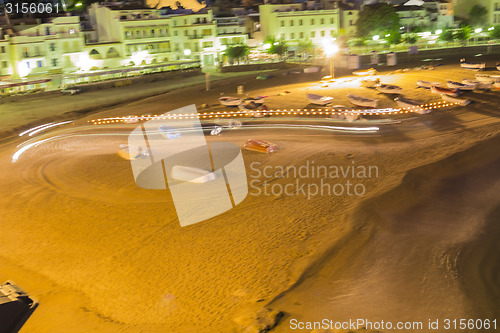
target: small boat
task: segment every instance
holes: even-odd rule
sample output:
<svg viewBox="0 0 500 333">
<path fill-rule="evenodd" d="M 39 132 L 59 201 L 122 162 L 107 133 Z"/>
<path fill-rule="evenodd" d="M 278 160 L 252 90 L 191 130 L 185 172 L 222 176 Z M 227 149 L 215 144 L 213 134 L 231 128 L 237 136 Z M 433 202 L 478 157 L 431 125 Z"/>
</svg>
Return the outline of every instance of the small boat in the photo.
<svg viewBox="0 0 500 333">
<path fill-rule="evenodd" d="M 429 88 L 429 89 L 433 86 L 439 86 L 442 84 L 439 82 L 431 82 L 422 80 L 418 80 L 417 82 L 417 86 L 424 88 Z"/>
<path fill-rule="evenodd" d="M 365 70 L 355 71 L 351 72 L 355 75 L 360 76 L 368 76 L 375 75 L 377 72 L 377 70 L 373 68 L 372 68 Z"/>
<path fill-rule="evenodd" d="M 325 105 L 329 104 L 333 101 L 333 97 L 323 96 L 315 94 L 307 94 L 307 98 L 311 104 L 321 105 Z"/>
<path fill-rule="evenodd" d="M 347 96 L 350 102 L 355 105 L 357 106 L 366 107 L 376 108 L 378 103 L 378 100 L 367 98 L 360 96 L 351 94 Z"/>
<path fill-rule="evenodd" d="M 398 97 L 394 99 L 398 105 L 401 109 L 403 109 L 421 114 L 426 114 L 431 112 L 431 110 L 430 109 L 426 109 L 421 106 L 421 105 L 425 104 L 418 101 L 402 97 Z"/>
<path fill-rule="evenodd" d="M 375 88 L 379 83 L 380 85 L 380 79 L 376 78 L 377 79 L 364 79 L 360 81 L 362 86 L 368 88 Z"/>
<path fill-rule="evenodd" d="M 149 155 L 142 147 L 131 146 L 129 145 L 123 144 L 119 146 L 118 156 L 119 156 L 126 160 L 136 160 L 140 158 L 145 157 Z"/>
<path fill-rule="evenodd" d="M 476 80 L 481 82 L 488 83 L 493 83 L 494 81 L 494 77 L 493 79 L 490 75 L 484 74 L 476 74 Z"/>
<path fill-rule="evenodd" d="M 468 69 L 480 70 L 485 68 L 485 63 L 467 63 L 463 57 L 460 62 L 460 66 L 463 68 Z"/>
<path fill-rule="evenodd" d="M 389 94 L 401 94 L 402 92 L 402 88 L 398 86 L 394 85 L 385 84 L 381 84 L 376 87 L 376 88 L 378 92 Z"/>
<path fill-rule="evenodd" d="M 263 104 L 258 105 L 252 102 L 250 102 L 245 104 L 241 104 L 238 106 L 239 110 L 251 115 L 252 116 L 258 118 L 265 117 L 268 113 L 264 111 L 267 110 L 267 106 Z"/>
<path fill-rule="evenodd" d="M 487 90 L 491 89 L 492 85 L 492 82 L 482 82 L 478 80 L 463 79 L 462 83 L 467 84 L 475 85 L 476 87 L 476 89 Z"/>
<path fill-rule="evenodd" d="M 181 166 L 177 165 L 172 167 L 171 171 L 171 175 L 174 180 L 186 182 L 197 183 L 206 183 L 215 180 L 217 177 L 217 173 L 198 168 L 193 167 Z"/>
<path fill-rule="evenodd" d="M 276 150 L 276 145 L 273 144 L 262 140 L 250 139 L 244 144 L 245 149 L 264 153 L 268 153 L 275 152 Z"/>
<path fill-rule="evenodd" d="M 158 129 L 161 135 L 168 139 L 177 139 L 179 138 L 181 134 L 178 130 L 178 129 L 177 129 L 164 124 L 160 125 Z"/>
<path fill-rule="evenodd" d="M 464 90 L 471 91 L 476 89 L 476 85 L 474 84 L 467 84 L 454 81 L 447 81 L 447 84 L 448 88 Z"/>
<path fill-rule="evenodd" d="M 445 94 L 449 96 L 458 97 L 460 92 L 460 90 L 458 89 L 446 88 L 434 86 L 431 87 L 431 92 L 437 94 Z"/>
<path fill-rule="evenodd" d="M 247 103 L 252 102 L 256 104 L 263 104 L 268 96 L 259 96 L 255 97 L 249 97 L 244 99 L 243 102 L 243 103 Z"/>
<path fill-rule="evenodd" d="M 220 96 L 219 101 L 222 105 L 229 106 L 237 106 L 241 104 L 242 102 L 242 100 L 238 98 L 233 97 L 229 97 L 225 96 L 226 97 L 221 97 Z"/>
<path fill-rule="evenodd" d="M 471 102 L 470 100 L 459 98 L 453 97 L 443 94 L 442 97 L 442 99 L 448 102 L 455 103 L 460 105 L 465 106 L 469 105 Z"/>
</svg>

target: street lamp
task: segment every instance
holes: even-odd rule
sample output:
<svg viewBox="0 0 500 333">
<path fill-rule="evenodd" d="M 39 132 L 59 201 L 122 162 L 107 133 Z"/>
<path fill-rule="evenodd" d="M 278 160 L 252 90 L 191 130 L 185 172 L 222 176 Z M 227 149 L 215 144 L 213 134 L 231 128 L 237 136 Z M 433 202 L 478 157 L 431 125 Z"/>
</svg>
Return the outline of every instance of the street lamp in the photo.
<svg viewBox="0 0 500 333">
<path fill-rule="evenodd" d="M 334 78 L 334 69 L 333 56 L 337 53 L 339 49 L 338 45 L 335 44 L 330 41 L 331 42 L 325 42 L 324 45 L 323 44 L 325 54 L 326 54 L 330 61 L 330 74 L 331 78 Z"/>
</svg>

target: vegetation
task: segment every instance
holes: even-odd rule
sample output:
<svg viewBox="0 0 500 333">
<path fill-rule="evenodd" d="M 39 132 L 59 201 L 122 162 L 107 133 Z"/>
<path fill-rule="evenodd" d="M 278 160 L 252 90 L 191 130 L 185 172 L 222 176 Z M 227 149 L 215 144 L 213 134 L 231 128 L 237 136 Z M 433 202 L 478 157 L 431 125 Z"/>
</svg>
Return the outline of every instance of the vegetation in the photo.
<svg viewBox="0 0 500 333">
<path fill-rule="evenodd" d="M 281 60 L 285 57 L 288 51 L 288 45 L 284 40 L 276 41 L 272 39 L 265 42 L 271 44 L 271 46 L 268 50 L 269 55 L 270 54 L 275 54 L 279 56 Z"/>
<path fill-rule="evenodd" d="M 399 17 L 394 7 L 394 6 L 384 3 L 379 3 L 371 5 L 367 5 L 359 12 L 359 16 L 357 22 L 358 37 L 369 37 L 377 34 L 382 35 L 387 31 L 391 31 L 398 30 L 400 26 Z"/>
<path fill-rule="evenodd" d="M 225 51 L 225 55 L 232 61 L 235 61 L 239 63 L 241 59 L 245 59 L 248 55 L 250 51 L 248 46 L 243 44 L 239 44 L 241 45 L 236 45 L 228 46 Z"/>
<path fill-rule="evenodd" d="M 465 26 L 462 25 L 461 28 L 457 29 L 454 34 L 454 39 L 459 40 L 461 41 L 463 45 L 465 45 L 467 40 L 470 38 L 472 29 L 469 25 Z"/>
<path fill-rule="evenodd" d="M 406 34 L 405 38 L 404 36 L 404 41 L 409 44 L 414 44 L 418 41 L 419 37 L 416 33 L 409 33 L 411 34 Z"/>
<path fill-rule="evenodd" d="M 485 21 L 485 16 L 487 15 L 488 11 L 484 6 L 477 4 L 471 8 L 471 9 L 468 14 L 469 14 L 470 23 L 474 26 L 482 26 Z"/>
<path fill-rule="evenodd" d="M 310 39 L 303 41 L 299 41 L 298 46 L 298 53 L 302 54 L 305 56 L 314 54 L 315 48 L 315 46 L 311 39 L 310 41 Z"/>
<path fill-rule="evenodd" d="M 451 42 L 454 40 L 454 34 L 452 29 L 448 28 L 448 29 L 443 30 L 439 36 L 439 39 L 440 41 Z"/>
<path fill-rule="evenodd" d="M 386 40 L 387 44 L 392 45 L 396 45 L 401 43 L 402 41 L 402 37 L 400 32 L 398 31 L 400 30 L 396 30 L 389 32 L 389 36 L 386 37 Z"/>
<path fill-rule="evenodd" d="M 496 25 L 498 26 L 494 26 L 493 30 L 489 31 L 489 37 L 492 39 L 500 39 L 500 25 Z"/>
<path fill-rule="evenodd" d="M 366 45 L 366 39 L 362 38 L 353 38 L 348 40 L 347 43 L 350 46 L 362 46 Z"/>
</svg>

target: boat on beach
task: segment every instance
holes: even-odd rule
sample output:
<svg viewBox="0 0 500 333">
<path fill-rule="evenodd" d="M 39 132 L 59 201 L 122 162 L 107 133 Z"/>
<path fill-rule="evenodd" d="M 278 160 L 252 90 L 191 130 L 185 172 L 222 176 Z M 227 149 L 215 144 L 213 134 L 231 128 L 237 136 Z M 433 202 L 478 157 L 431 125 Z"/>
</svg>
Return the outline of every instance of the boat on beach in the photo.
<svg viewBox="0 0 500 333">
<path fill-rule="evenodd" d="M 275 152 L 276 150 L 276 145 L 262 140 L 250 139 L 243 145 L 245 149 L 264 153 L 268 153 Z"/>
<path fill-rule="evenodd" d="M 220 97 L 219 100 L 220 103 L 225 106 L 236 106 L 240 105 L 243 101 L 239 98 L 224 96 L 225 97 Z"/>
<path fill-rule="evenodd" d="M 394 99 L 398 105 L 401 109 L 403 109 L 421 114 L 426 114 L 432 112 L 430 111 L 432 110 L 423 108 L 421 105 L 425 104 L 412 99 L 402 97 L 398 97 Z"/>
<path fill-rule="evenodd" d="M 471 102 L 470 100 L 459 98 L 454 97 L 443 94 L 442 97 L 443 100 L 449 102 L 458 104 L 462 106 L 466 106 L 470 104 Z"/>
<path fill-rule="evenodd" d="M 243 100 L 243 103 L 247 103 L 252 102 L 256 104 L 263 104 L 268 97 L 269 96 L 258 96 L 254 97 L 248 97 Z"/>
<path fill-rule="evenodd" d="M 460 65 L 461 67 L 466 69 L 481 70 L 485 68 L 485 63 L 467 63 L 465 60 L 465 58 L 462 58 L 460 62 Z"/>
<path fill-rule="evenodd" d="M 377 70 L 373 68 L 369 68 L 371 69 L 355 71 L 351 72 L 355 75 L 360 76 L 368 76 L 375 75 L 377 72 Z"/>
<path fill-rule="evenodd" d="M 382 93 L 391 94 L 401 94 L 402 92 L 402 88 L 398 86 L 394 85 L 385 84 L 381 84 L 376 87 L 376 90 Z"/>
<path fill-rule="evenodd" d="M 260 104 L 260 105 L 253 102 L 248 102 L 250 103 L 243 103 L 239 105 L 238 106 L 239 110 L 244 112 L 254 117 L 259 118 L 266 117 L 264 116 L 269 115 L 264 111 L 268 109 L 267 108 L 264 104 Z"/>
<path fill-rule="evenodd" d="M 432 86 L 431 88 L 431 92 L 437 94 L 446 94 L 446 95 L 454 97 L 458 97 L 460 92 L 460 90 L 459 89 L 445 88 L 436 86 Z"/>
<path fill-rule="evenodd" d="M 333 102 L 333 97 L 317 95 L 318 94 L 307 94 L 307 98 L 311 104 L 320 105 L 324 105 L 322 106 L 329 104 Z"/>
<path fill-rule="evenodd" d="M 491 89 L 492 85 L 492 81 L 490 82 L 482 82 L 478 80 L 464 79 L 462 82 L 462 83 L 467 84 L 472 84 L 476 86 L 476 89 L 487 90 Z"/>
<path fill-rule="evenodd" d="M 351 103 L 357 106 L 364 107 L 376 108 L 378 104 L 378 100 L 367 98 L 357 95 L 349 94 L 347 97 Z"/>
<path fill-rule="evenodd" d="M 442 84 L 439 82 L 433 82 L 421 80 L 418 80 L 417 82 L 417 86 L 424 88 L 428 88 L 429 89 L 433 86 L 439 86 Z"/>
<path fill-rule="evenodd" d="M 462 83 L 454 81 L 447 81 L 447 84 L 448 88 L 464 90 L 471 91 L 476 89 L 476 85 L 474 84 L 470 84 Z"/>
<path fill-rule="evenodd" d="M 487 83 L 491 83 L 491 85 L 494 81 L 494 78 L 487 74 L 476 74 L 476 80 L 482 82 Z"/>
</svg>

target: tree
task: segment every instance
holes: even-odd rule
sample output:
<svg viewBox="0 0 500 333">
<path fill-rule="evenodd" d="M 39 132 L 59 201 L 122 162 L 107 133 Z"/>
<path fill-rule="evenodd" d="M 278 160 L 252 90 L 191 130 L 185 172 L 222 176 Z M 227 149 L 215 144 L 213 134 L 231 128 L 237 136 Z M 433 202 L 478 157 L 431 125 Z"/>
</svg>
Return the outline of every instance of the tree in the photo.
<svg viewBox="0 0 500 333">
<path fill-rule="evenodd" d="M 489 33 L 489 37 L 492 39 L 500 39 L 500 25 L 496 25 Z"/>
<path fill-rule="evenodd" d="M 454 39 L 454 34 L 452 29 L 448 28 L 448 29 L 443 30 L 439 36 L 439 40 L 447 42 L 452 42 Z"/>
<path fill-rule="evenodd" d="M 304 41 L 299 41 L 298 46 L 298 52 L 304 55 L 304 56 L 313 54 L 315 49 L 315 47 L 312 41 L 312 40 L 309 39 Z"/>
<path fill-rule="evenodd" d="M 465 26 L 462 25 L 461 28 L 457 29 L 454 34 L 454 39 L 459 40 L 461 41 L 464 46 L 470 37 L 472 29 L 469 25 Z"/>
<path fill-rule="evenodd" d="M 225 51 L 225 55 L 231 60 L 235 60 L 239 63 L 240 59 L 242 59 L 246 57 L 249 53 L 249 48 L 247 45 L 239 44 L 241 45 L 236 45 L 228 46 Z"/>
<path fill-rule="evenodd" d="M 473 26 L 482 26 L 485 20 L 485 16 L 487 15 L 488 11 L 484 6 L 477 4 L 473 6 L 469 12 L 469 16 L 470 22 Z"/>
<path fill-rule="evenodd" d="M 389 31 L 389 36 L 386 37 L 386 40 L 387 44 L 392 45 L 396 45 L 401 43 L 402 42 L 401 33 L 400 34 L 399 30 L 394 30 L 390 32 Z"/>
<path fill-rule="evenodd" d="M 386 31 L 391 31 L 398 30 L 400 27 L 399 16 L 393 6 L 385 3 L 379 3 L 371 5 L 366 5 L 359 13 L 357 24 L 358 37 L 370 37 L 377 34 L 381 35 Z"/>
<path fill-rule="evenodd" d="M 269 42 L 271 45 L 267 52 L 270 54 L 274 54 L 278 55 L 281 60 L 287 54 L 288 50 L 288 46 L 286 42 L 284 40 L 276 41 L 272 38 Z"/>
<path fill-rule="evenodd" d="M 405 38 L 404 36 L 404 41 L 409 44 L 414 44 L 418 41 L 419 37 L 417 34 L 413 33 L 409 34 L 406 34 Z"/>
</svg>

